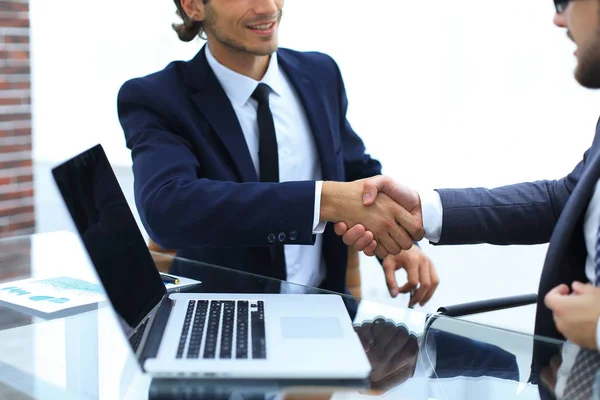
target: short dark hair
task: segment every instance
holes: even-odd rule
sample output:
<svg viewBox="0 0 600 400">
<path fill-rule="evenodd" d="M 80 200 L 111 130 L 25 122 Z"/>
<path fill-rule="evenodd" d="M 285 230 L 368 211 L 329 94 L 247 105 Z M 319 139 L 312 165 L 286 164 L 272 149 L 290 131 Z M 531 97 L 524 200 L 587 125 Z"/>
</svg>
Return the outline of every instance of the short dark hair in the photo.
<svg viewBox="0 0 600 400">
<path fill-rule="evenodd" d="M 181 18 L 183 22 L 178 24 L 174 23 L 172 27 L 176 32 L 180 40 L 187 42 L 192 40 L 197 37 L 201 37 L 204 32 L 203 25 L 203 21 L 196 21 L 190 18 L 187 14 L 183 8 L 181 4 L 181 0 L 173 0 L 177 8 L 177 15 Z M 207 4 L 210 0 L 202 0 L 203 4 Z"/>
</svg>

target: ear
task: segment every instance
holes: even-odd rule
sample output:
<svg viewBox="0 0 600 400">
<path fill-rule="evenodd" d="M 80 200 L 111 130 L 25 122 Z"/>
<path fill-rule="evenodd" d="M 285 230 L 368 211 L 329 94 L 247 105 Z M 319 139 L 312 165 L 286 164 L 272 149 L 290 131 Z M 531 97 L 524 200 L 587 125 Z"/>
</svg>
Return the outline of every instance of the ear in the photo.
<svg viewBox="0 0 600 400">
<path fill-rule="evenodd" d="M 205 12 L 204 5 L 202 0 L 181 0 L 181 5 L 184 11 L 191 20 L 196 21 L 203 21 L 205 16 Z"/>
</svg>

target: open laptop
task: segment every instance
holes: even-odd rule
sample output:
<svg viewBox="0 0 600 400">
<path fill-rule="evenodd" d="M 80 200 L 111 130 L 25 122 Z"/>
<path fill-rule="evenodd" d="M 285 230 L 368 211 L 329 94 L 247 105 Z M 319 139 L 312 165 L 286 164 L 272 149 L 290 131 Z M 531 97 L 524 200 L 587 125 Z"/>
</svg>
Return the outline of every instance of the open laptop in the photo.
<svg viewBox="0 0 600 400">
<path fill-rule="evenodd" d="M 363 380 L 368 377 L 371 367 L 340 296 L 320 294 L 168 294 L 142 235 L 101 145 L 97 145 L 52 169 L 53 176 L 118 320 L 143 370 L 156 377 L 170 378 L 307 379 Z M 203 286 L 210 287 L 210 282 L 203 282 Z"/>
</svg>

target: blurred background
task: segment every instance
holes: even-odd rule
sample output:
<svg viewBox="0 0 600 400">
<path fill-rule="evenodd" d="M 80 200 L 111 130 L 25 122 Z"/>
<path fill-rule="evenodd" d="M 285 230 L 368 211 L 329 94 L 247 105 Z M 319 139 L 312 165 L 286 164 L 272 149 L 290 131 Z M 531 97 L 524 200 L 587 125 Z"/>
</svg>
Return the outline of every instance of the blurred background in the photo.
<svg viewBox="0 0 600 400">
<path fill-rule="evenodd" d="M 572 170 L 591 143 L 600 109 L 600 94 L 579 87 L 573 78 L 574 46 L 563 31 L 552 24 L 554 8 L 551 1 L 519 3 L 518 7 L 507 7 L 501 2 L 431 0 L 426 2 L 399 0 L 286 0 L 281 28 L 281 47 L 321 51 L 334 56 L 342 71 L 350 104 L 348 119 L 366 144 L 369 153 L 383 163 L 384 173 L 421 190 L 448 187 L 483 186 L 492 187 L 529 180 L 559 179 Z M 0 9 L 0 237 L 74 229 L 51 178 L 50 168 L 99 142 L 103 145 L 134 211 L 131 160 L 116 113 L 116 93 L 126 80 L 162 69 L 171 61 L 191 59 L 205 42 L 199 39 L 190 43 L 179 42 L 170 24 L 177 20 L 172 0 L 105 0 L 99 3 L 70 0 L 3 0 Z M 434 311 L 440 306 L 500 296 L 536 292 L 546 246 L 521 247 L 475 246 L 435 247 L 424 241 L 421 245 L 434 262 L 442 281 L 437 293 L 423 311 Z M 380 266 L 375 260 L 361 255 L 363 297 L 405 307 L 407 296 L 390 299 Z M 480 322 L 527 332 L 533 331 L 533 306 L 475 317 Z"/>
</svg>

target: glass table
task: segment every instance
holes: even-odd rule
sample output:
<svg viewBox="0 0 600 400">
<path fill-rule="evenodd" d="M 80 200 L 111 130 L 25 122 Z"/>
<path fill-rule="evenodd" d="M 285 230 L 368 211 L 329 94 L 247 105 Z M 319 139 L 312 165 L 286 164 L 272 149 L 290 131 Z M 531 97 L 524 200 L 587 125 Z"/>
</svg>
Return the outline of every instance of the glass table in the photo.
<svg viewBox="0 0 600 400">
<path fill-rule="evenodd" d="M 551 398 L 556 379 L 551 369 L 544 371 L 546 384 L 529 382 L 533 347 L 560 352 L 561 342 L 438 315 L 432 315 L 340 294 L 347 304 L 354 303 L 359 308 L 352 323 L 372 366 L 369 379 L 360 384 L 330 381 L 225 380 L 205 379 L 154 379 L 143 372 L 108 302 L 104 300 L 55 314 L 35 312 L 7 301 L 0 301 L 0 398 L 21 399 L 176 399 L 195 398 L 218 399 L 351 399 L 376 397 L 395 399 L 530 399 Z M 97 285 L 98 280 L 78 236 L 67 231 L 0 240 L 0 290 L 8 285 L 14 289 L 25 279 L 72 277 Z M 209 276 L 220 276 L 219 291 L 223 292 L 222 281 L 236 281 L 236 287 L 260 288 L 277 286 L 284 292 L 327 293 L 316 288 L 301 287 L 259 276 L 178 258 L 177 263 L 188 263 Z M 209 280 L 180 291 L 211 293 L 214 286 Z M 155 263 L 170 263 L 176 260 L 164 254 L 152 253 Z"/>
</svg>

